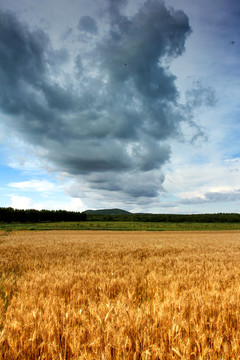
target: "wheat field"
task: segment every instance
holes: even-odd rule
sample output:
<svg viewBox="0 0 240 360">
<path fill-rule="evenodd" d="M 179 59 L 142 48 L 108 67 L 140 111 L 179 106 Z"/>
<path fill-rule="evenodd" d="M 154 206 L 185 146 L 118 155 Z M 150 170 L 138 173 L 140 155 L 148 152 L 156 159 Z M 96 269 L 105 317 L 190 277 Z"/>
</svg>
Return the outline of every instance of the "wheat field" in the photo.
<svg viewBox="0 0 240 360">
<path fill-rule="evenodd" d="M 28 232 L 0 232 L 0 359 L 8 360 L 63 359 L 81 360 L 126 359 L 140 360 L 157 359 L 161 360 L 176 359 L 240 359 L 240 232 L 160 232 L 64 231 Z"/>
</svg>

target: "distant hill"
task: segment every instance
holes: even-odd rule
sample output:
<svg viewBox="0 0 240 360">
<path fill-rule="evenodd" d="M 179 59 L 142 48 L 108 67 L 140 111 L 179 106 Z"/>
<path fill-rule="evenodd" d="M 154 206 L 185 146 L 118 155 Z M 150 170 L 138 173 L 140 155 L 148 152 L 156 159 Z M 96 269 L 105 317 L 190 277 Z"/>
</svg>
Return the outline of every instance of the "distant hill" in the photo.
<svg viewBox="0 0 240 360">
<path fill-rule="evenodd" d="M 114 208 L 116 209 L 107 209 L 91 210 L 87 210 L 83 212 L 87 214 L 106 215 L 116 215 L 127 214 L 131 214 L 130 212 L 120 209 Z"/>
</svg>

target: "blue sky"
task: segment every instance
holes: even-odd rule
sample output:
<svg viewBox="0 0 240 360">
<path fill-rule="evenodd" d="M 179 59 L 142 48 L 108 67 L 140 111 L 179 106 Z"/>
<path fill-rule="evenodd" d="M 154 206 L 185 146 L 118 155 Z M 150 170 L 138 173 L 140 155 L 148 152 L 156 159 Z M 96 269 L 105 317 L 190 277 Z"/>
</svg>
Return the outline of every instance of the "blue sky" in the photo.
<svg viewBox="0 0 240 360">
<path fill-rule="evenodd" d="M 118 207 L 135 212 L 177 213 L 240 212 L 240 148 L 239 144 L 240 132 L 240 69 L 239 65 L 240 49 L 239 31 L 240 5 L 236 0 L 193 1 L 189 0 L 156 0 L 140 1 L 133 0 L 105 1 L 59 0 L 57 6 L 54 0 L 1 0 L 0 33 L 0 205 L 21 208 L 82 210 Z"/>
</svg>

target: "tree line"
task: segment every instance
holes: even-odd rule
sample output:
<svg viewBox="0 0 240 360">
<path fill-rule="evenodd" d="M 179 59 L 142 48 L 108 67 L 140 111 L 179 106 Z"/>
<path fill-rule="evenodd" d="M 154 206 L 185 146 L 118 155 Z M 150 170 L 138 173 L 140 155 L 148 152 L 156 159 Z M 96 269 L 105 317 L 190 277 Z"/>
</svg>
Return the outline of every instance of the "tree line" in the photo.
<svg viewBox="0 0 240 360">
<path fill-rule="evenodd" d="M 62 210 L 42 210 L 28 209 L 26 210 L 0 207 L 0 222 L 5 223 L 27 223 L 50 222 L 73 221 L 120 221 L 143 222 L 170 222 L 179 223 L 183 222 L 210 223 L 235 223 L 240 222 L 240 213 L 227 213 L 205 214 L 191 214 L 187 215 L 181 214 L 135 214 L 131 213 L 127 214 L 91 214 L 83 212 L 78 212 Z"/>
<path fill-rule="evenodd" d="M 208 223 L 233 223 L 240 222 L 240 213 L 227 213 L 205 214 L 148 214 L 145 213 L 141 214 L 120 214 L 116 215 L 112 214 L 107 215 L 99 214 L 87 214 L 87 221 L 123 221 L 144 222 L 169 222 L 178 223 L 185 222 Z"/>
<path fill-rule="evenodd" d="M 12 222 L 21 223 L 29 223 L 50 222 L 73 221 L 86 221 L 86 214 L 84 213 L 71 211 L 61 210 L 41 210 L 29 209 L 25 210 L 21 209 L 14 209 L 10 207 L 4 208 L 0 206 L 0 222 L 7 223 L 14 223 Z"/>
</svg>

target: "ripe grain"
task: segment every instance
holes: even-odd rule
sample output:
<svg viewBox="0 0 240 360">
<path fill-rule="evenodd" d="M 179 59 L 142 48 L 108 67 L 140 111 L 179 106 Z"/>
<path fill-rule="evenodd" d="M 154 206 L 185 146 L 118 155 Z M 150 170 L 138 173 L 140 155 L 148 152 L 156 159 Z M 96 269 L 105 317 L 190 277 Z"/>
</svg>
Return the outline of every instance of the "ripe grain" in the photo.
<svg viewBox="0 0 240 360">
<path fill-rule="evenodd" d="M 0 360 L 38 359 L 47 360 L 63 359 L 67 360 L 100 359 L 158 360 L 179 359 L 240 359 L 240 232 L 128 232 L 51 231 L 47 232 L 16 232 L 1 234 L 0 251 Z"/>
</svg>

